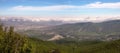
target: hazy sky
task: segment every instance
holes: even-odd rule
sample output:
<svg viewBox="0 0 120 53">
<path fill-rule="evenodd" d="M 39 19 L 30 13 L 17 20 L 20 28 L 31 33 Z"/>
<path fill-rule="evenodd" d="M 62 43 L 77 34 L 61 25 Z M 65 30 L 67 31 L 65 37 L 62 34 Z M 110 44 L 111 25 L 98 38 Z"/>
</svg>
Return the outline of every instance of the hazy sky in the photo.
<svg viewBox="0 0 120 53">
<path fill-rule="evenodd" d="M 70 16 L 74 15 L 72 16 L 76 15 L 83 16 L 83 15 L 92 16 L 90 15 L 95 16 L 93 15 L 97 16 L 112 15 L 120 15 L 120 0 L 0 0 L 0 15 L 3 16 L 9 15 L 10 16 L 49 16 L 60 15 L 58 16 L 69 15 L 67 16 L 72 15 Z"/>
</svg>

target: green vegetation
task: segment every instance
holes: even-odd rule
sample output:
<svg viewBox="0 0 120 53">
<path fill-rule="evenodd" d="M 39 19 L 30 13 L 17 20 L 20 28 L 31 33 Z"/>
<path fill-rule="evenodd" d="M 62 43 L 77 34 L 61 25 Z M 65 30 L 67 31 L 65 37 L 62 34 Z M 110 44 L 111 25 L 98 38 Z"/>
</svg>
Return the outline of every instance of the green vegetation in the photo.
<svg viewBox="0 0 120 53">
<path fill-rule="evenodd" d="M 21 35 L 15 32 L 14 31 L 14 27 L 5 27 L 2 25 L 0 25 L 0 53 L 120 53 L 120 40 L 112 41 L 108 42 L 96 41 L 80 41 L 82 42 L 73 41 L 61 40 L 52 42 L 40 40 L 40 39 L 29 37 L 27 37 L 21 34 Z"/>
<path fill-rule="evenodd" d="M 28 45 L 28 41 L 26 37 L 19 34 L 15 32 L 14 31 L 14 27 L 9 27 L 9 30 L 8 27 L 3 27 L 3 25 L 0 25 L 0 53 L 27 53 L 31 52 L 30 48 L 31 50 L 29 43 Z"/>
<path fill-rule="evenodd" d="M 55 50 L 56 50 L 60 53 L 120 53 L 120 40 L 112 41 L 108 42 L 96 41 L 83 41 L 79 42 L 73 41 L 64 41 L 66 40 L 51 42 L 44 41 L 37 39 L 33 38 L 29 39 L 32 40 L 30 42 L 32 45 L 32 53 L 53 53 L 50 51 Z"/>
</svg>

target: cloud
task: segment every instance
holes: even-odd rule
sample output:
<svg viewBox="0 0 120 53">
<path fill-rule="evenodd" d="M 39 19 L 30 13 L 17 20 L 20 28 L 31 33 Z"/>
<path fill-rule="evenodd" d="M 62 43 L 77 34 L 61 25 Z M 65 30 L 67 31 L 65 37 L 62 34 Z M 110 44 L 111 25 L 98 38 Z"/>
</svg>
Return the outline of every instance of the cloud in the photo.
<svg viewBox="0 0 120 53">
<path fill-rule="evenodd" d="M 104 3 L 100 2 L 97 2 L 93 3 L 81 6 L 81 7 L 86 8 L 120 8 L 120 2 L 112 3 Z"/>
<path fill-rule="evenodd" d="M 26 10 L 39 11 L 48 11 L 61 10 L 73 8 L 75 8 L 75 6 L 65 5 L 59 5 L 55 6 L 45 6 L 41 7 L 40 5 L 40 7 L 28 6 L 16 6 L 10 9 L 15 10 Z"/>
<path fill-rule="evenodd" d="M 84 5 L 79 6 L 71 5 L 62 5 L 48 6 L 36 6 L 38 7 L 34 6 L 16 6 L 11 8 L 12 10 L 16 10 L 29 11 L 55 11 L 62 10 L 71 9 L 75 9 L 88 8 L 120 8 L 120 2 L 112 3 L 106 3 L 98 2 L 94 2 L 96 3 L 92 3 Z"/>
<path fill-rule="evenodd" d="M 84 16 L 77 15 L 77 16 L 70 15 L 68 16 L 37 16 L 39 17 L 31 16 L 33 17 L 27 16 L 0 16 L 1 19 L 5 20 L 6 18 L 6 20 L 9 19 L 21 19 L 25 20 L 38 21 L 42 21 L 40 20 L 45 21 L 49 21 L 53 20 L 58 21 L 63 21 L 72 23 L 79 22 L 100 22 L 108 20 L 120 20 L 120 15 L 112 15 L 98 16 L 88 16 L 84 15 Z"/>
</svg>

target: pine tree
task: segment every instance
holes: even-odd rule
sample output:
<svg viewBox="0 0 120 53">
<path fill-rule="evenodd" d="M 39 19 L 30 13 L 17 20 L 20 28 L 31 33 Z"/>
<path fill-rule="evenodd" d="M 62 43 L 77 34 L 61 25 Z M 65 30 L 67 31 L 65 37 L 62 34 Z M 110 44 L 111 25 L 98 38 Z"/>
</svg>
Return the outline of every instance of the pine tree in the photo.
<svg viewBox="0 0 120 53">
<path fill-rule="evenodd" d="M 28 44 L 28 39 L 26 37 L 15 32 L 14 31 L 14 27 L 9 27 L 9 29 L 8 31 L 8 27 L 3 27 L 3 25 L 0 25 L 0 53 L 30 53 L 31 51 L 31 47 L 32 49 L 31 45 Z"/>
</svg>

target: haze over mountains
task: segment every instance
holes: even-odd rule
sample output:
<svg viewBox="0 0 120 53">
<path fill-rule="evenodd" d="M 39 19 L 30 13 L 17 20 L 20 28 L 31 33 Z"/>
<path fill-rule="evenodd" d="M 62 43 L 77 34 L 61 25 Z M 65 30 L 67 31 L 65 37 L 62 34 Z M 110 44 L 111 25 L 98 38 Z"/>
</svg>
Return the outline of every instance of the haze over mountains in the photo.
<svg viewBox="0 0 120 53">
<path fill-rule="evenodd" d="M 66 20 L 68 21 L 63 20 L 59 20 L 47 19 L 49 20 L 39 19 L 34 20 L 30 19 L 26 19 L 25 17 L 1 17 L 1 20 L 5 25 L 10 26 L 14 26 L 17 32 L 18 31 L 23 31 L 20 33 L 24 33 L 29 35 L 30 36 L 39 38 L 45 40 L 51 40 L 49 41 L 58 40 L 64 39 L 68 40 L 66 39 L 71 40 L 69 39 L 76 40 L 115 40 L 120 38 L 120 21 L 119 19 L 120 17 L 112 17 L 112 19 L 105 19 L 104 21 L 104 19 L 100 21 L 97 21 L 97 17 L 95 20 L 94 18 L 94 21 L 89 19 L 89 18 L 85 20 L 87 21 L 82 21 L 78 20 L 77 22 L 73 22 L 77 20 L 71 20 L 73 21 L 69 20 L 70 21 Z M 98 22 L 93 22 L 96 21 Z"/>
<path fill-rule="evenodd" d="M 74 22 L 72 23 L 77 22 L 98 22 L 108 20 L 113 20 L 120 19 L 120 16 L 119 15 L 109 16 L 111 15 L 101 16 L 82 16 L 78 15 L 80 16 L 76 15 L 77 16 L 73 15 L 75 16 L 69 15 L 65 15 L 67 16 L 0 16 L 0 19 L 4 20 L 8 21 L 6 20 L 17 21 L 31 21 L 35 22 L 44 21 L 49 21 L 53 20 L 58 21 L 70 22 Z"/>
<path fill-rule="evenodd" d="M 43 16 L 39 17 L 29 17 L 31 16 L 27 17 L 27 16 L 22 17 L 21 15 L 21 17 L 17 16 L 19 17 L 15 16 L 0 16 L 1 21 L 6 25 L 10 26 L 14 26 L 17 30 L 19 30 L 23 29 L 21 30 L 26 29 L 24 30 L 32 28 L 38 28 L 50 26 L 60 25 L 63 24 L 70 23 L 85 22 L 101 22 L 107 20 L 113 20 L 120 19 L 120 17 L 119 16 L 107 17 L 103 18 L 105 17 L 94 17 L 96 16 L 92 17 L 86 17 L 82 16 L 84 17 L 76 16 L 57 16 L 59 17 L 51 16 L 48 17 L 46 16 L 41 17 Z"/>
<path fill-rule="evenodd" d="M 62 21 L 48 20 L 42 20 L 44 19 L 40 20 L 39 19 L 35 20 L 31 18 L 32 19 L 28 19 L 24 17 L 1 17 L 1 20 L 5 25 L 10 26 L 14 26 L 16 30 L 25 30 L 33 28 L 38 28 L 50 26 L 63 24 L 63 22 Z M 36 21 L 38 20 L 39 20 L 40 21 Z"/>
</svg>

